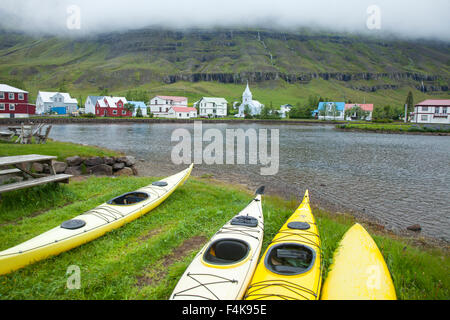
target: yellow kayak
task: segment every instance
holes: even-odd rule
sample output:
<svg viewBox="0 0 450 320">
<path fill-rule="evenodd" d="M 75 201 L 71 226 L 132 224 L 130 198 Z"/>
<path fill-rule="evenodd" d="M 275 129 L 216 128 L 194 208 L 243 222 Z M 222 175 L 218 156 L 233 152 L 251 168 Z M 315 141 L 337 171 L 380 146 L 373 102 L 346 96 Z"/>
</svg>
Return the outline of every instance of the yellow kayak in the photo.
<svg viewBox="0 0 450 320">
<path fill-rule="evenodd" d="M 126 223 L 130 222 L 147 213 L 159 205 L 166 199 L 181 185 L 187 180 L 193 168 L 193 164 L 189 168 L 181 172 L 133 192 L 122 195 L 103 204 L 70 220 L 63 222 L 61 225 L 23 243 L 9 249 L 0 252 L 0 275 L 8 273 L 23 267 L 27 265 L 71 249 L 93 240 L 112 230 L 120 227 Z"/>
<path fill-rule="evenodd" d="M 317 300 L 320 295 L 322 263 L 320 238 L 317 225 L 311 211 L 308 191 L 306 191 L 303 201 L 296 211 L 286 222 L 271 242 L 259 263 L 244 298 L 248 300 Z"/>
<path fill-rule="evenodd" d="M 356 224 L 347 231 L 340 243 L 334 255 L 333 262 L 331 269 L 324 284 L 321 297 L 322 300 L 396 300 L 396 292 L 389 271 L 382 255 L 374 241 L 367 231 L 360 224 Z"/>
</svg>

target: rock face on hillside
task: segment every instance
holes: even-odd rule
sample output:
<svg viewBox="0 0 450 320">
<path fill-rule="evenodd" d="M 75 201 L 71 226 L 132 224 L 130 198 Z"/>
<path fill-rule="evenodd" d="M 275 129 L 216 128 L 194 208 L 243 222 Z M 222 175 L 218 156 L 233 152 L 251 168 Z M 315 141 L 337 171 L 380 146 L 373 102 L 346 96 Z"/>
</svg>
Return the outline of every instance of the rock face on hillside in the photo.
<svg viewBox="0 0 450 320">
<path fill-rule="evenodd" d="M 50 37 L 36 39 L 27 36 L 0 32 L 0 71 L 23 81 L 38 82 L 43 85 L 57 87 L 63 78 L 77 87 L 87 87 L 128 88 L 156 81 L 170 84 L 182 81 L 194 82 L 207 81 L 242 84 L 248 80 L 254 83 L 277 80 L 283 80 L 288 83 L 306 84 L 317 79 L 328 81 L 338 81 L 350 89 L 371 92 L 383 89 L 395 90 L 404 84 L 428 92 L 448 92 L 450 72 L 449 68 L 450 46 L 447 42 L 384 40 L 379 38 L 316 33 L 312 31 L 284 32 L 267 30 L 227 29 L 177 31 L 158 29 L 144 29 L 119 33 L 103 34 L 69 41 Z M 41 70 L 46 64 L 52 67 L 43 69 L 48 74 L 43 80 Z M 96 62 L 101 60 L 106 62 L 100 65 Z M 77 76 L 69 78 L 72 73 Z M 32 46 L 32 56 L 29 51 Z"/>
</svg>

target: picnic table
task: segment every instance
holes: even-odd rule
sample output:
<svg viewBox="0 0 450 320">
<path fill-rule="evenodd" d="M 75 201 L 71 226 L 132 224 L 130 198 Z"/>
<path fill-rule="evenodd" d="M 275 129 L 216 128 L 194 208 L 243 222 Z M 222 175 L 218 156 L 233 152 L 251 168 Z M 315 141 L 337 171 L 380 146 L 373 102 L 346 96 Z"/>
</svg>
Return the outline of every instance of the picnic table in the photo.
<svg viewBox="0 0 450 320">
<path fill-rule="evenodd" d="M 0 168 L 4 167 L 8 168 L 0 170 L 0 175 L 13 174 L 21 174 L 25 177 L 29 177 L 30 179 L 14 183 L 6 184 L 0 186 L 0 194 L 6 192 L 30 187 L 55 182 L 68 183 L 72 175 L 64 174 L 56 174 L 52 162 L 58 157 L 43 155 L 31 154 L 29 155 L 24 155 L 0 157 Z M 41 163 L 48 164 L 50 170 L 50 174 L 40 174 L 32 172 L 31 167 L 33 163 Z"/>
<path fill-rule="evenodd" d="M 35 137 L 35 142 L 39 144 L 41 143 L 45 143 L 48 138 L 50 131 L 52 127 L 51 125 L 47 126 L 43 134 L 42 131 L 46 125 L 43 123 L 35 125 L 25 125 L 21 124 L 20 126 L 9 126 L 7 131 L 0 131 L 0 138 L 5 139 L 11 142 L 15 136 L 19 138 L 14 142 L 16 143 L 27 144 L 31 144 L 33 141 L 33 137 Z"/>
</svg>

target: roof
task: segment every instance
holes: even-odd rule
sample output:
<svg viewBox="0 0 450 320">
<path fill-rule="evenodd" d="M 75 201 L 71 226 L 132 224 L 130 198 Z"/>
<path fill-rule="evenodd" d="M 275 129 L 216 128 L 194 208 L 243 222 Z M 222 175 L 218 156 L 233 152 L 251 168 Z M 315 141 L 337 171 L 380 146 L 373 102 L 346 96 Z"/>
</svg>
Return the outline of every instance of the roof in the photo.
<svg viewBox="0 0 450 320">
<path fill-rule="evenodd" d="M 226 99 L 225 98 L 209 97 L 204 97 L 199 101 L 204 100 L 208 102 L 221 103 L 228 103 Z"/>
<path fill-rule="evenodd" d="M 172 107 L 172 109 L 176 112 L 180 112 L 184 113 L 189 112 L 197 112 L 197 109 L 192 107 Z"/>
<path fill-rule="evenodd" d="M 450 100 L 425 100 L 420 103 L 416 104 L 416 106 L 450 106 Z"/>
<path fill-rule="evenodd" d="M 28 92 L 11 86 L 4 84 L 0 84 L 0 92 L 20 93 L 28 93 Z"/>
<path fill-rule="evenodd" d="M 70 95 L 71 94 L 60 92 L 49 92 L 40 91 L 38 92 L 38 96 L 40 95 L 43 102 L 54 102 L 50 99 L 57 94 L 61 94 L 62 95 L 64 99 L 64 103 L 73 103 L 77 104 L 78 103 L 77 99 L 72 98 Z"/>
<path fill-rule="evenodd" d="M 99 106 L 103 108 L 107 106 L 105 102 L 106 101 L 109 106 L 114 108 L 117 107 L 116 103 L 121 99 L 124 104 L 128 103 L 128 102 L 125 97 L 116 97 L 106 96 L 102 99 L 98 100 Z"/>
<path fill-rule="evenodd" d="M 374 106 L 373 104 L 361 104 L 353 103 L 351 104 L 345 104 L 345 110 L 351 109 L 356 106 L 360 107 L 363 111 L 373 112 Z"/>
<path fill-rule="evenodd" d="M 247 85 L 245 91 L 244 90 L 243 96 L 252 96 L 252 94 L 249 88 L 249 85 L 247 80 Z"/>
<path fill-rule="evenodd" d="M 91 101 L 95 103 L 99 100 L 104 98 L 104 96 L 88 96 L 86 99 L 86 100 L 90 99 Z"/>
<path fill-rule="evenodd" d="M 133 104 L 135 107 L 142 108 L 147 108 L 147 104 L 146 106 L 145 102 L 141 101 L 128 101 L 129 104 Z"/>
<path fill-rule="evenodd" d="M 318 110 L 324 109 L 323 108 L 323 106 L 328 104 L 330 103 L 334 103 L 336 106 L 336 110 L 339 111 L 344 111 L 345 109 L 345 102 L 320 102 L 318 106 Z"/>
<path fill-rule="evenodd" d="M 157 95 L 159 96 L 155 96 L 161 99 L 168 100 L 172 100 L 178 102 L 184 101 L 189 99 L 187 97 L 173 96 L 163 96 Z"/>
</svg>

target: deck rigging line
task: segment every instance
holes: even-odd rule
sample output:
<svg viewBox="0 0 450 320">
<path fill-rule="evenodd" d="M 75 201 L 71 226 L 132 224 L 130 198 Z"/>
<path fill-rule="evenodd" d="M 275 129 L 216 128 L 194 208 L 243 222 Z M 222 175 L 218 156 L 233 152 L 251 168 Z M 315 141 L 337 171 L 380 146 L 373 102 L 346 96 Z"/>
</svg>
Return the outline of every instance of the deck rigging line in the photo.
<svg viewBox="0 0 450 320">
<path fill-rule="evenodd" d="M 214 300 L 212 299 L 204 296 L 193 294 L 183 294 L 186 292 L 196 289 L 200 287 L 204 287 L 207 290 L 218 300 L 220 300 L 220 298 L 215 295 L 213 291 L 211 291 L 208 287 L 208 285 L 212 285 L 226 283 L 238 283 L 238 281 L 233 279 L 230 279 L 216 275 L 212 274 L 198 274 L 188 273 L 187 276 L 199 284 L 199 285 L 186 289 L 174 294 L 173 297 L 179 296 L 194 297 L 200 298 L 208 300 Z M 200 282 L 199 280 L 194 277 L 196 276 L 211 276 L 211 277 L 219 279 L 221 281 L 216 281 L 204 283 Z"/>
</svg>

